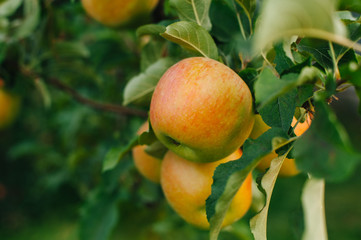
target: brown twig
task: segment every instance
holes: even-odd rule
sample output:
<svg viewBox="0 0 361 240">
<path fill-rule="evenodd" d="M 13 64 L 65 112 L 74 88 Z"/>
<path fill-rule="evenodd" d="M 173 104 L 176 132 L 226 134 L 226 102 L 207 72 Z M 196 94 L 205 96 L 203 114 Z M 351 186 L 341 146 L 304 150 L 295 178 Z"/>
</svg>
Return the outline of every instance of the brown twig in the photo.
<svg viewBox="0 0 361 240">
<path fill-rule="evenodd" d="M 142 110 L 134 109 L 119 105 L 107 103 L 103 103 L 86 98 L 81 95 L 70 87 L 63 83 L 57 79 L 53 78 L 44 79 L 47 83 L 66 93 L 71 96 L 77 101 L 94 109 L 104 111 L 111 112 L 123 115 L 131 115 L 146 118 L 148 117 L 148 113 Z M 23 66 L 22 65 L 21 71 L 24 75 L 29 77 L 32 79 L 40 79 L 38 74 Z"/>
<path fill-rule="evenodd" d="M 47 79 L 45 81 L 58 89 L 63 91 L 71 96 L 77 101 L 94 109 L 98 110 L 111 112 L 124 115 L 130 115 L 142 117 L 146 118 L 148 116 L 147 112 L 141 110 L 135 109 L 130 108 L 118 105 L 107 103 L 103 103 L 92 100 L 84 97 L 74 90 L 68 86 L 57 79 L 51 78 Z"/>
</svg>

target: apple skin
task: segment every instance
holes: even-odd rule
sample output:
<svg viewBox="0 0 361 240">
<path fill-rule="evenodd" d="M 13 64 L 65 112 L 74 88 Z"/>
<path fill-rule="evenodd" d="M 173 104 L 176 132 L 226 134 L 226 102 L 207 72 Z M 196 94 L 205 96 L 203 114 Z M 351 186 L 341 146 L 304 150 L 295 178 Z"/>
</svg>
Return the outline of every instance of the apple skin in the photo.
<svg viewBox="0 0 361 240">
<path fill-rule="evenodd" d="M 125 25 L 135 20 L 137 20 L 141 17 L 147 15 L 154 9 L 157 4 L 159 0 L 82 0 L 82 4 L 87 14 L 99 22 L 105 25 L 113 27 Z"/>
<path fill-rule="evenodd" d="M 145 150 L 147 146 L 145 145 L 138 145 L 132 149 L 132 152 L 134 163 L 136 167 L 141 174 L 143 176 L 149 180 L 153 182 L 158 183 L 160 182 L 161 159 L 156 158 L 146 153 Z M 149 130 L 148 122 L 145 122 L 139 129 L 137 133 L 139 135 Z"/>
<path fill-rule="evenodd" d="M 160 79 L 153 94 L 150 106 L 150 121 L 155 134 L 162 143 L 176 154 L 188 160 L 198 162 L 207 162 L 216 161 L 225 157 L 232 153 L 241 146 L 248 137 L 253 127 L 254 117 L 251 92 L 246 84 L 234 71 L 218 61 L 202 57 L 192 57 L 183 60 L 170 67 Z"/>
<path fill-rule="evenodd" d="M 0 129 L 6 128 L 7 127 L 13 122 L 19 111 L 20 102 L 19 98 L 5 91 L 4 89 L 0 88 Z"/>
<path fill-rule="evenodd" d="M 241 149 L 237 151 L 223 159 L 215 162 L 205 163 L 200 163 L 192 162 L 178 156 L 171 151 L 167 152 L 163 160 L 161 170 L 161 185 L 166 198 L 171 207 L 186 221 L 200 228 L 209 229 L 209 224 L 207 220 L 205 206 L 206 200 L 211 193 L 212 178 L 214 171 L 219 164 L 238 159 L 242 156 Z M 222 227 L 229 225 L 243 217 L 250 207 L 252 199 L 252 176 L 250 172 L 233 199 L 226 214 Z"/>
<path fill-rule="evenodd" d="M 279 176 L 288 177 L 294 176 L 298 174 L 300 170 L 298 170 L 294 159 L 285 158 L 282 166 L 279 173 Z M 257 138 L 265 132 L 271 128 L 263 121 L 263 119 L 258 113 L 255 117 L 255 121 L 253 129 L 250 135 L 250 138 L 255 139 Z M 261 159 L 257 167 L 258 170 L 263 171 L 270 167 L 271 161 L 279 155 L 274 152 L 272 152 Z M 295 129 L 294 128 L 294 133 L 298 136 L 302 135 L 309 127 L 311 123 L 311 119 L 309 115 L 308 115 L 303 123 L 299 122 Z M 291 126 L 295 126 L 297 120 L 294 116 Z"/>
</svg>

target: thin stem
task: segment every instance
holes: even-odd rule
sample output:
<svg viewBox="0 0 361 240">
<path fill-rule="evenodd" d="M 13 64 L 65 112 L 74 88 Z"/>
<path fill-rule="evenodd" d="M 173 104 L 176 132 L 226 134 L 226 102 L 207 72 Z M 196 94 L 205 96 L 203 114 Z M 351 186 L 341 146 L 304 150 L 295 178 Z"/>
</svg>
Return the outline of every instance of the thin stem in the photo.
<svg viewBox="0 0 361 240">
<path fill-rule="evenodd" d="M 271 62 L 267 59 L 266 55 L 262 52 L 261 55 L 266 63 L 266 64 L 270 66 L 272 71 L 275 75 L 275 76 L 279 77 L 279 74 L 274 67 Z"/>
<path fill-rule="evenodd" d="M 85 97 L 81 95 L 73 89 L 55 78 L 42 78 L 45 82 L 62 91 L 69 95 L 78 102 L 88 106 L 94 109 L 104 111 L 111 112 L 123 115 L 131 115 L 140 117 L 147 118 L 148 116 L 147 112 L 141 110 L 129 108 L 124 106 L 114 104 L 106 103 L 99 102 Z M 29 77 L 35 81 L 41 77 L 38 74 L 32 71 L 28 68 L 22 65 L 21 71 L 24 75 Z"/>
<path fill-rule="evenodd" d="M 339 80 L 340 78 L 340 74 L 338 66 L 338 59 L 337 61 L 334 49 L 332 42 L 329 41 L 329 43 L 330 51 L 333 63 L 334 71 L 334 76 L 336 80 Z"/>
<path fill-rule="evenodd" d="M 147 112 L 140 110 L 130 108 L 119 105 L 112 104 L 108 103 L 103 103 L 86 98 L 81 95 L 71 88 L 60 81 L 54 78 L 50 78 L 52 79 L 46 79 L 45 81 L 60 90 L 61 90 L 74 98 L 78 102 L 93 108 L 94 109 L 98 110 L 111 112 L 124 115 L 130 115 L 142 117 L 146 117 L 148 116 Z"/>
<path fill-rule="evenodd" d="M 247 39 L 246 36 L 244 28 L 243 29 L 242 21 L 241 21 L 239 13 L 238 13 L 236 5 L 234 1 L 232 1 L 233 3 L 234 8 L 235 8 L 237 19 L 242 35 L 244 39 Z"/>
</svg>

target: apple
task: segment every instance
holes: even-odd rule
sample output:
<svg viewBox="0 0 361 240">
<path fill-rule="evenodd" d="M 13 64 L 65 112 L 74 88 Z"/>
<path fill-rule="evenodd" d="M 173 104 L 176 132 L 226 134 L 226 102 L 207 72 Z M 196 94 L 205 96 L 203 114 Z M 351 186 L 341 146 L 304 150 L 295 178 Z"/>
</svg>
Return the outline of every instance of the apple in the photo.
<svg viewBox="0 0 361 240">
<path fill-rule="evenodd" d="M 169 150 L 164 157 L 161 169 L 161 186 L 167 200 L 170 205 L 185 221 L 198 227 L 205 229 L 209 228 L 209 224 L 207 220 L 205 206 L 206 200 L 211 193 L 211 186 L 213 181 L 212 177 L 214 171 L 219 164 L 240 158 L 243 153 L 239 149 L 222 160 L 206 163 L 198 163 L 189 161 L 175 154 Z M 222 224 L 223 227 L 231 224 L 241 218 L 248 210 L 251 204 L 252 198 L 252 176 L 250 172 L 233 199 L 227 212 L 224 220 Z"/>
<path fill-rule="evenodd" d="M 300 170 L 298 170 L 294 159 L 285 158 L 285 159 L 279 173 L 279 176 L 293 176 L 298 174 Z M 270 128 L 262 119 L 261 115 L 257 114 L 255 118 L 254 126 L 249 138 L 256 139 L 265 132 Z M 264 171 L 270 167 L 271 160 L 279 156 L 276 152 L 272 152 L 261 159 L 258 165 L 257 164 L 257 169 Z M 310 115 L 307 116 L 304 122 L 299 122 L 295 128 L 294 133 L 298 136 L 302 135 L 309 127 L 312 121 Z M 294 116 L 293 118 L 291 126 L 295 126 L 297 120 Z"/>
<path fill-rule="evenodd" d="M 146 178 L 151 181 L 158 183 L 160 182 L 160 177 L 161 159 L 156 158 L 146 153 L 145 150 L 147 146 L 145 145 L 138 145 L 132 149 L 132 152 L 134 163 L 139 172 Z M 139 135 L 143 133 L 144 132 L 148 131 L 149 127 L 149 126 L 148 122 L 145 122 L 139 129 L 137 133 Z"/>
<path fill-rule="evenodd" d="M 82 0 L 82 4 L 87 14 L 99 22 L 105 25 L 114 27 L 128 24 L 143 17 L 147 15 L 154 9 L 158 2 L 158 0 Z"/>
<path fill-rule="evenodd" d="M 153 93 L 150 106 L 150 121 L 155 134 L 162 143 L 176 154 L 188 160 L 198 162 L 206 162 L 217 161 L 229 155 L 241 146 L 248 137 L 253 127 L 254 117 L 251 91 L 246 84 L 232 69 L 217 61 L 203 57 L 190 57 L 182 60 L 168 69 L 160 79 Z"/>
<path fill-rule="evenodd" d="M 4 90 L 4 89 L 0 87 L 0 129 L 8 127 L 13 121 L 18 113 L 20 104 L 20 99 L 17 97 Z"/>
</svg>

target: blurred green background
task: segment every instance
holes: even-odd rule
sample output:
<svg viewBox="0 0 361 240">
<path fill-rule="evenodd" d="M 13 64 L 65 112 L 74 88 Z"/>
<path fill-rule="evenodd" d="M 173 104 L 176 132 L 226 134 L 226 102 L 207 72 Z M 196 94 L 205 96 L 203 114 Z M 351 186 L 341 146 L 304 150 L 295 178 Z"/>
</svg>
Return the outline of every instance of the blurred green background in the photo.
<svg viewBox="0 0 361 240">
<path fill-rule="evenodd" d="M 56 240 L 89 239 L 101 239 L 111 231 L 110 239 L 208 239 L 208 232 L 194 228 L 180 219 L 166 203 L 159 186 L 146 180 L 136 171 L 130 155 L 123 159 L 117 168 L 105 174 L 101 172 L 102 163 L 109 149 L 126 145 L 134 136 L 137 129 L 147 119 L 131 115 L 123 115 L 105 111 L 98 111 L 76 101 L 70 95 L 46 82 L 45 77 L 58 79 L 81 95 L 98 101 L 121 105 L 123 89 L 127 81 L 138 73 L 141 67 L 140 58 L 140 43 L 135 34 L 135 29 L 113 29 L 105 27 L 87 17 L 79 1 L 42 1 L 39 27 L 32 29 L 24 39 L 9 38 L 16 27 L 0 30 L 4 41 L 0 46 L 1 58 L 0 75 L 7 89 L 21 98 L 21 106 L 19 114 L 12 125 L 0 131 L 0 240 L 30 240 L 49 239 Z M 346 182 L 326 184 L 326 211 L 329 239 L 361 240 L 361 171 L 359 167 Z M 303 224 L 300 196 L 306 176 L 301 175 L 291 178 L 278 178 L 272 199 L 268 223 L 269 239 L 280 240 L 301 239 Z M 226 229 L 219 239 L 251 239 L 247 221 L 256 213 L 252 209 L 245 218 Z M 347 120 L 356 118 L 357 100 L 350 97 L 349 109 L 335 105 L 343 122 L 349 131 L 361 131 L 360 126 L 349 126 Z M 28 17 L 21 6 L 10 18 L 11 22 Z M 360 147 L 361 134 L 354 134 L 355 147 Z M 156 9 L 153 21 L 161 17 L 161 9 Z M 28 74 L 28 68 L 39 75 Z M 353 96 L 352 91 L 344 97 Z"/>
</svg>

